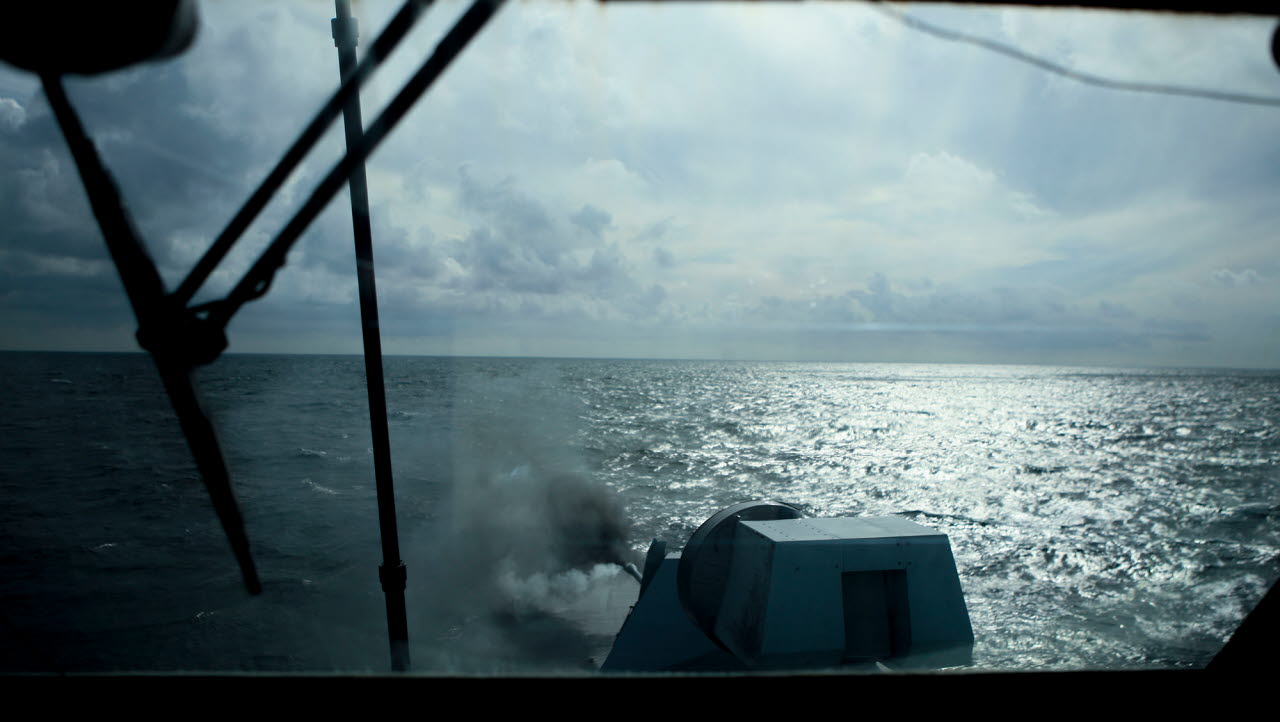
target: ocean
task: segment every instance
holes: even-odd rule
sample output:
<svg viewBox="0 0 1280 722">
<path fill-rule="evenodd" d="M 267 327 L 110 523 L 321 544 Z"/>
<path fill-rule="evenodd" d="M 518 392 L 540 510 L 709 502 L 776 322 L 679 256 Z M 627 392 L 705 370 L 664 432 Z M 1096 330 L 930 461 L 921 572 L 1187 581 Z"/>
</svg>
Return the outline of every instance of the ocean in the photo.
<svg viewBox="0 0 1280 722">
<path fill-rule="evenodd" d="M 1206 664 L 1280 573 L 1280 371 L 894 364 L 387 357 L 387 393 L 414 671 L 429 674 L 590 674 L 617 628 L 583 610 L 634 581 L 601 560 L 610 553 L 639 557 L 655 537 L 677 550 L 702 521 L 721 508 L 748 499 L 784 500 L 813 515 L 896 515 L 939 529 L 950 537 L 976 636 L 972 670 L 1021 670 L 1192 668 Z M 150 360 L 141 354 L 0 353 L 0 672 L 186 670 L 386 672 L 388 668 L 377 521 L 362 358 L 346 356 L 228 355 L 197 373 L 198 388 L 219 429 L 264 585 L 262 596 L 248 596 Z"/>
</svg>

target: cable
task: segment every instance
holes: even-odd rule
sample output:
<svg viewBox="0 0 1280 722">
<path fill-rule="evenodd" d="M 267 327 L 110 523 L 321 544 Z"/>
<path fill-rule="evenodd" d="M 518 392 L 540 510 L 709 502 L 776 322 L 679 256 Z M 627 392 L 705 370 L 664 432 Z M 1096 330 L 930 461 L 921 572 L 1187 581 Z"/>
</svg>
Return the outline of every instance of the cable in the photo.
<svg viewBox="0 0 1280 722">
<path fill-rule="evenodd" d="M 330 97 L 300 134 L 269 174 L 243 205 L 173 294 L 178 304 L 185 304 L 189 301 L 218 264 L 287 179 L 340 113 L 346 101 L 357 93 L 361 85 L 393 51 L 431 4 L 431 0 L 407 0 L 373 43 L 365 57 L 353 72 Z"/>
<path fill-rule="evenodd" d="M 151 354 L 207 490 L 237 560 L 249 594 L 259 594 L 261 588 L 244 525 L 214 428 L 201 406 L 190 376 L 195 363 L 208 363 L 226 346 L 220 325 L 216 334 L 208 334 L 206 325 L 192 326 L 165 299 L 163 281 L 134 228 L 117 188 L 65 92 L 60 76 L 45 74 L 40 76 L 48 99 L 71 152 L 96 219 L 139 323 L 137 342 Z"/>
<path fill-rule="evenodd" d="M 140 325 L 146 325 L 159 314 L 164 294 L 164 284 L 155 265 L 140 239 L 133 221 L 124 204 L 117 185 L 109 173 L 67 95 L 60 75 L 41 74 L 41 81 L 47 100 L 67 144 L 84 186 L 93 214 L 102 232 L 105 243 L 121 277 L 124 289 Z"/>
<path fill-rule="evenodd" d="M 1280 97 L 1260 96 L 1184 86 L 1134 82 L 1114 80 L 1071 69 L 1009 45 L 936 26 L 889 7 L 879 0 L 870 0 L 870 5 L 880 12 L 915 30 L 946 40 L 974 45 L 1006 56 L 1076 81 L 1108 89 L 1190 97 L 1245 104 L 1280 107 Z"/>
<path fill-rule="evenodd" d="M 255 263 L 222 301 L 207 304 L 210 322 L 223 326 L 242 305 L 260 297 L 267 292 L 278 270 L 283 266 L 288 252 L 306 229 L 347 181 L 354 168 L 365 161 L 495 13 L 504 0 L 476 0 L 440 42 L 433 53 L 389 103 L 365 132 L 358 147 L 349 149 L 342 159 L 333 167 L 287 224 L 271 242 Z"/>
</svg>

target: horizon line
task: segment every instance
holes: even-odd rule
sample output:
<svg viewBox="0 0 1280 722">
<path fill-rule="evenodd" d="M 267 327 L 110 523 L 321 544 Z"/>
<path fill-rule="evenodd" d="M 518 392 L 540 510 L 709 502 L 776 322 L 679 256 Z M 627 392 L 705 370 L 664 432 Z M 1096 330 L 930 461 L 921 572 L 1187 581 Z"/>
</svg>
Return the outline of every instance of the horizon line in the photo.
<svg viewBox="0 0 1280 722">
<path fill-rule="evenodd" d="M 1024 361 L 869 360 L 688 357 L 563 356 L 528 354 L 523 355 L 432 353 L 384 353 L 383 358 L 493 359 L 567 361 L 637 361 L 670 362 L 804 364 L 869 364 L 972 366 L 1025 366 L 1141 370 L 1280 371 L 1280 366 L 1178 365 L 1146 365 L 1115 363 L 1096 363 Z M 263 351 L 236 351 L 226 350 L 220 356 L 303 356 L 364 358 L 363 352 Z M 114 350 L 10 348 L 0 348 L 0 353 L 94 354 L 149 355 L 145 349 Z"/>
</svg>

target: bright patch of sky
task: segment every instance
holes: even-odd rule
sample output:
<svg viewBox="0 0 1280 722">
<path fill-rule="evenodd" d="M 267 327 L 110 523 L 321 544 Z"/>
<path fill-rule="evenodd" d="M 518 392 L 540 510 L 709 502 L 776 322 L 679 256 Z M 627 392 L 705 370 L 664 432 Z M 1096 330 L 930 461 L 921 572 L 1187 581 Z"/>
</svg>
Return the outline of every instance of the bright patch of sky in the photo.
<svg viewBox="0 0 1280 722">
<path fill-rule="evenodd" d="M 510 3 L 456 62 L 370 162 L 369 178 L 385 350 L 392 353 L 1235 366 L 1280 367 L 1280 109 L 1107 90 L 1077 83 L 976 47 L 938 40 L 862 4 L 659 4 Z M 69 83 L 69 91 L 118 179 L 164 276 L 175 285 L 338 80 L 327 4 L 297 2 L 202 4 L 202 29 L 193 49 L 174 60 Z M 134 349 L 132 318 L 47 105 L 31 77 L 0 67 L 0 348 Z M 1280 96 L 1280 76 L 1268 53 L 1275 20 L 1009 8 L 903 6 L 904 11 L 944 27 L 1013 45 L 1064 66 L 1110 78 Z M 344 193 L 303 238 L 266 298 L 245 307 L 229 328 L 232 351 L 355 352 L 361 347 L 347 200 Z M 210 282 L 202 299 L 227 290 L 342 151 L 337 127 Z M 463 9 L 461 3 L 437 6 L 362 95 L 368 123 Z M 364 47 L 397 6 L 367 0 L 356 4 Z"/>
</svg>

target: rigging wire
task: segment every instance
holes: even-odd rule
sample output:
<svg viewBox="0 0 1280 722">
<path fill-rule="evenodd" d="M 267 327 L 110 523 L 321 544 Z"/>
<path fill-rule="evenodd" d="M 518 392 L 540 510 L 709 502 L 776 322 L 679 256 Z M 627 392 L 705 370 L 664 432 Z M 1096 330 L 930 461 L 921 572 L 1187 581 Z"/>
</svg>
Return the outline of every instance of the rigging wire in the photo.
<svg viewBox="0 0 1280 722">
<path fill-rule="evenodd" d="M 493 16 L 504 0 L 473 0 L 472 4 L 437 45 L 435 50 L 384 109 L 364 133 L 358 146 L 349 149 L 343 157 L 328 173 L 286 225 L 274 238 L 255 263 L 242 277 L 225 299 L 199 307 L 208 311 L 210 321 L 222 327 L 241 306 L 266 294 L 278 270 L 284 265 L 287 254 L 306 229 L 347 181 L 356 165 L 364 163 L 377 147 L 414 106 L 419 99 Z"/>
<path fill-rule="evenodd" d="M 173 294 L 177 303 L 184 304 L 190 301 L 202 284 L 305 157 L 340 113 L 349 98 L 355 96 L 361 85 L 395 49 L 429 7 L 433 0 L 407 0 L 375 40 L 353 73 L 344 80 L 299 135 L 269 174 L 246 201 Z"/>
<path fill-rule="evenodd" d="M 255 595 L 261 592 L 261 585 L 225 461 L 213 425 L 201 405 L 190 373 L 195 365 L 211 362 L 227 346 L 222 327 L 188 320 L 165 298 L 163 281 L 140 238 L 117 187 L 66 94 L 61 75 L 46 73 L 40 75 L 46 96 L 75 163 L 103 237 L 139 323 L 137 342 L 151 354 L 216 512 L 239 565 L 248 592 Z"/>
<path fill-rule="evenodd" d="M 1280 97 L 1262 96 L 1185 86 L 1116 80 L 1072 69 L 1007 44 L 941 27 L 919 19 L 887 5 L 879 0 L 871 0 L 870 7 L 912 29 L 946 40 L 974 45 L 1006 56 L 1052 73 L 1089 85 L 1115 90 L 1171 95 L 1245 104 L 1280 107 Z"/>
</svg>

